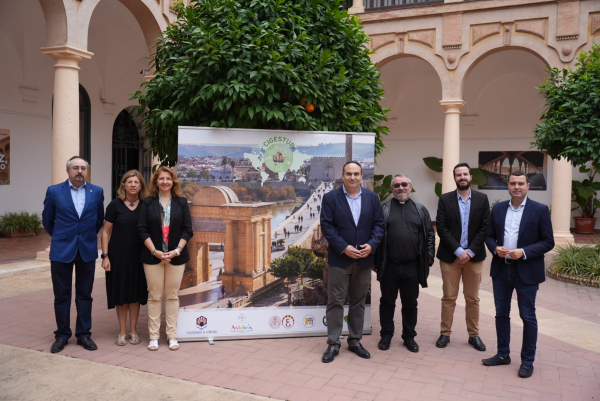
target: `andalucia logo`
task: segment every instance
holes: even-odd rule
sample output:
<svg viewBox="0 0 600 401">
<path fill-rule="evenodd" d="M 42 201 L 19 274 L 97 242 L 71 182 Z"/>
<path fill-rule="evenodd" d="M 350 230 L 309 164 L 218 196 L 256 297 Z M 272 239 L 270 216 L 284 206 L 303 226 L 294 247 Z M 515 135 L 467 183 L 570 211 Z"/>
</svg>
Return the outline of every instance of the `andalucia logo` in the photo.
<svg viewBox="0 0 600 401">
<path fill-rule="evenodd" d="M 272 171 L 278 173 L 284 173 L 289 169 L 293 162 L 293 151 L 290 149 L 295 146 L 294 142 L 284 137 L 279 136 L 270 138 L 263 143 L 266 149 L 265 152 L 265 165 Z"/>
</svg>

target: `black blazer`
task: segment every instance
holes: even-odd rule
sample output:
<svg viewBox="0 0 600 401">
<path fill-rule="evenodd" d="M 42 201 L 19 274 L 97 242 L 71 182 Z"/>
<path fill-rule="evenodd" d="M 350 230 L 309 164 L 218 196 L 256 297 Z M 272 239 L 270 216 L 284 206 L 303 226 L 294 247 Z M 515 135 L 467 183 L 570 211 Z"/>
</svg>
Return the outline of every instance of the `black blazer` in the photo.
<svg viewBox="0 0 600 401">
<path fill-rule="evenodd" d="M 437 258 L 442 261 L 448 263 L 454 263 L 457 257 L 454 253 L 456 249 L 460 247 L 460 239 L 462 231 L 462 225 L 457 195 L 457 190 L 441 195 L 439 200 L 436 221 L 437 232 L 440 239 L 440 243 L 437 254 Z M 470 261 L 477 262 L 482 261 L 486 259 L 485 242 L 490 215 L 490 209 L 487 195 L 477 191 L 471 190 L 471 204 L 469 217 L 468 236 L 468 247 L 475 255 Z"/>
<path fill-rule="evenodd" d="M 544 254 L 552 250 L 555 244 L 554 240 L 550 214 L 547 206 L 527 198 L 519 228 L 517 247 L 524 250 L 526 259 L 520 259 L 516 261 L 517 270 L 522 280 L 528 284 L 538 284 L 545 281 L 545 269 Z M 496 204 L 493 209 L 486 239 L 486 244 L 493 256 L 490 272 L 491 277 L 495 277 L 499 270 L 503 258 L 495 254 L 496 246 L 504 246 L 504 233 L 506 217 L 509 205 L 509 200 Z"/>
<path fill-rule="evenodd" d="M 143 201 L 138 222 L 138 234 L 142 242 L 150 237 L 157 250 L 162 251 L 162 222 L 161 218 L 162 210 L 158 197 L 148 197 Z M 189 242 L 193 235 L 192 221 L 187 199 L 173 196 L 171 202 L 171 210 L 169 240 L 169 251 L 173 250 L 178 246 L 180 239 L 184 239 Z M 158 264 L 162 261 L 159 258 L 152 256 L 146 245 L 142 246 L 141 259 L 144 264 Z M 187 246 L 185 246 L 178 257 L 173 258 L 170 263 L 174 265 L 181 265 L 187 263 L 190 259 Z"/>
</svg>

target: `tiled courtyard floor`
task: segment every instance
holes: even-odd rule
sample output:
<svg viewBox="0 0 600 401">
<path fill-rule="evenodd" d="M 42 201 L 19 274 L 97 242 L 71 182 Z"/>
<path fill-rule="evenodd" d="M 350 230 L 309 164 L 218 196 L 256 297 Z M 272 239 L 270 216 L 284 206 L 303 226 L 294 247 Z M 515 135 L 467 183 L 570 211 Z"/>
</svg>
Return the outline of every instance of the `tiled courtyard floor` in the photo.
<svg viewBox="0 0 600 401">
<path fill-rule="evenodd" d="M 377 350 L 379 323 L 377 314 L 378 286 L 374 284 L 373 335 L 365 336 L 362 343 L 373 354 L 370 360 L 361 359 L 343 348 L 333 363 L 323 364 L 319 359 L 326 346 L 323 337 L 234 341 L 218 341 L 214 347 L 205 342 L 183 343 L 177 352 L 168 351 L 164 337 L 157 352 L 147 351 L 146 308 L 142 307 L 139 328 L 143 341 L 141 345 L 119 347 L 114 343 L 118 328 L 115 312 L 106 309 L 105 282 L 101 277 L 95 280 L 92 336 L 100 348 L 96 352 L 85 351 L 72 340 L 61 355 L 107 364 L 278 399 L 301 400 L 464 400 L 468 399 L 557 400 L 600 400 L 600 333 L 600 290 L 549 280 L 542 285 L 538 297 L 540 332 L 534 375 L 526 380 L 517 376 L 522 331 L 517 312 L 513 316 L 511 365 L 499 367 L 484 367 L 480 360 L 495 353 L 495 333 L 490 280 L 486 271 L 482 284 L 481 336 L 488 348 L 488 352 L 478 352 L 468 345 L 464 319 L 464 307 L 457 305 L 451 342 L 446 349 L 437 349 L 434 344 L 439 332 L 440 299 L 436 294 L 440 291 L 439 264 L 432 266 L 429 289 L 422 290 L 419 300 L 419 322 L 417 328 L 420 353 L 409 353 L 401 344 L 400 336 L 394 337 L 392 349 L 385 351 Z M 54 323 L 52 289 L 47 288 L 0 299 L 1 344 L 48 352 L 53 340 Z M 43 282 L 44 271 L 31 276 Z M 396 327 L 400 324 L 399 307 L 396 314 Z M 3 284 L 11 286 L 11 279 L 5 279 Z M 72 316 L 74 325 L 75 311 L 73 306 Z"/>
</svg>

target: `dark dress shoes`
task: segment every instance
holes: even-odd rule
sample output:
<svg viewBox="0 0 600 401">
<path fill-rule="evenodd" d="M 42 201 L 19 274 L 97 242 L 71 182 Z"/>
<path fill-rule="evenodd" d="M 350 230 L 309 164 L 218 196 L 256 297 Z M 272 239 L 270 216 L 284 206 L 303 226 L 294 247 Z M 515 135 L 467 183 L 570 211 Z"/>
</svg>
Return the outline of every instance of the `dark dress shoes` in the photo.
<svg viewBox="0 0 600 401">
<path fill-rule="evenodd" d="M 333 346 L 329 346 L 326 351 L 323 355 L 322 358 L 322 362 L 324 363 L 328 363 L 333 361 L 335 356 L 339 355 L 339 351 L 337 347 Z"/>
<path fill-rule="evenodd" d="M 390 336 L 382 336 L 378 344 L 378 348 L 381 350 L 387 350 L 390 348 L 392 337 Z"/>
<path fill-rule="evenodd" d="M 56 353 L 60 352 L 64 349 L 68 342 L 68 339 L 64 339 L 60 338 L 58 340 L 57 338 L 51 347 L 51 353 Z"/>
<path fill-rule="evenodd" d="M 359 343 L 354 344 L 356 345 L 349 345 L 348 350 L 355 353 L 358 356 L 362 358 L 369 359 L 370 357 L 370 353 Z"/>
<path fill-rule="evenodd" d="M 481 340 L 479 336 L 473 336 L 475 337 L 470 337 L 468 341 L 468 344 L 472 345 L 476 350 L 481 351 L 486 351 L 486 347 Z"/>
<path fill-rule="evenodd" d="M 510 356 L 503 358 L 497 354 L 491 358 L 485 359 L 482 360 L 482 363 L 487 366 L 491 366 L 506 365 L 510 364 L 511 362 Z"/>
<path fill-rule="evenodd" d="M 532 376 L 534 369 L 533 365 L 522 363 L 518 372 L 519 377 L 526 378 L 528 378 Z"/>
<path fill-rule="evenodd" d="M 450 341 L 450 336 L 448 336 L 441 334 L 437 341 L 436 342 L 436 347 L 441 348 L 445 348 L 448 344 Z"/>
<path fill-rule="evenodd" d="M 408 339 L 404 340 L 404 344 L 408 350 L 408 351 L 413 352 L 415 353 L 419 351 L 419 347 L 418 345 L 413 338 Z"/>
<path fill-rule="evenodd" d="M 82 337 L 78 339 L 77 340 L 77 345 L 80 345 L 84 347 L 84 349 L 92 351 L 98 349 L 97 345 L 95 343 L 91 338 L 92 337 Z"/>
</svg>

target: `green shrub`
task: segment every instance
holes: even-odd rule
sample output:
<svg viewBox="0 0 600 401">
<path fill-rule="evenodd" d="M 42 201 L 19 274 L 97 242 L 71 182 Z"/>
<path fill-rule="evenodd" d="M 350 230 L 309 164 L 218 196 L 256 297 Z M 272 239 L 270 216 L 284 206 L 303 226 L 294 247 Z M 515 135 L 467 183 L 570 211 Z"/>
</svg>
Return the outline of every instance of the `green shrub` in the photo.
<svg viewBox="0 0 600 401">
<path fill-rule="evenodd" d="M 37 213 L 29 213 L 25 210 L 20 212 L 9 212 L 0 216 L 0 233 L 4 235 L 10 234 L 19 230 L 29 233 L 36 236 L 41 230 L 42 225 L 40 215 Z"/>
<path fill-rule="evenodd" d="M 588 277 L 591 279 L 600 279 L 600 244 L 593 246 L 575 246 L 569 243 L 565 246 L 557 247 L 557 255 L 552 261 L 550 265 L 550 270 L 556 274 L 566 274 L 571 276 Z"/>
</svg>

